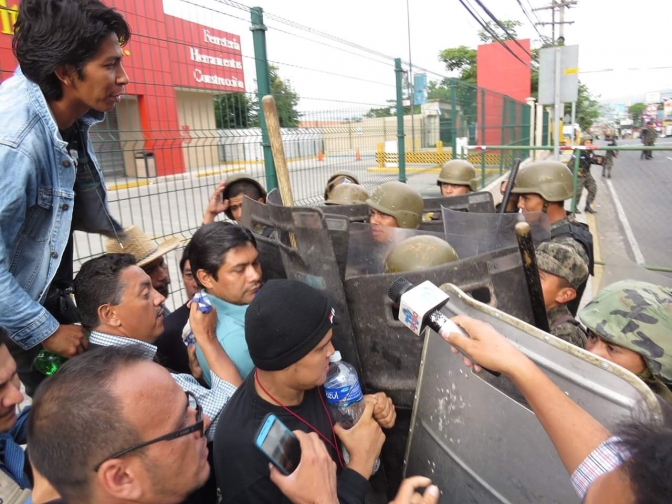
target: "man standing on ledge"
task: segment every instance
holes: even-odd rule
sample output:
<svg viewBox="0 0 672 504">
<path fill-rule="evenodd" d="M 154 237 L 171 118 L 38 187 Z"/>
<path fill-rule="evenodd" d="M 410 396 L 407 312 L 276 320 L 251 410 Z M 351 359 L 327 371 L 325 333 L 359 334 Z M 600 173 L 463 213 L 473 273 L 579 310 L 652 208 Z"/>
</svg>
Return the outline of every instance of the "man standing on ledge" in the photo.
<svg viewBox="0 0 672 504">
<path fill-rule="evenodd" d="M 86 350 L 87 343 L 70 295 L 73 277 L 73 230 L 101 233 L 119 240 L 122 230 L 109 214 L 102 173 L 89 138 L 89 130 L 119 103 L 129 81 L 122 65 L 122 47 L 130 39 L 130 30 L 121 14 L 96 0 L 21 0 L 12 48 L 21 68 L 0 86 L 0 184 L 3 189 L 0 199 L 0 324 L 10 331 L 6 342 L 17 363 L 19 375 L 30 396 L 44 376 L 31 369 L 33 360 L 42 348 L 66 357 L 71 357 Z"/>
</svg>

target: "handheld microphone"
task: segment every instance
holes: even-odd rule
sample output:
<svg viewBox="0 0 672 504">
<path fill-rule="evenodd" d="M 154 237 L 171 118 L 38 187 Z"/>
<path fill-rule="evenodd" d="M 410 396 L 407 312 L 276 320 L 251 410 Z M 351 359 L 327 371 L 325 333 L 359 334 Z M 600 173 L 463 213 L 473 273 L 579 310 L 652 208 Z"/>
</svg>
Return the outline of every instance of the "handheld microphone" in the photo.
<svg viewBox="0 0 672 504">
<path fill-rule="evenodd" d="M 428 280 L 416 286 L 404 278 L 399 277 L 388 289 L 388 296 L 395 304 L 399 305 L 399 312 L 398 319 L 418 336 L 427 325 L 439 335 L 443 331 L 449 333 L 457 333 L 468 338 L 469 336 L 465 331 L 442 313 L 439 309 L 449 301 L 450 296 Z M 472 358 L 460 349 L 455 347 L 461 354 L 476 364 Z M 501 373 L 492 371 L 480 366 L 481 368 L 498 377 Z"/>
</svg>

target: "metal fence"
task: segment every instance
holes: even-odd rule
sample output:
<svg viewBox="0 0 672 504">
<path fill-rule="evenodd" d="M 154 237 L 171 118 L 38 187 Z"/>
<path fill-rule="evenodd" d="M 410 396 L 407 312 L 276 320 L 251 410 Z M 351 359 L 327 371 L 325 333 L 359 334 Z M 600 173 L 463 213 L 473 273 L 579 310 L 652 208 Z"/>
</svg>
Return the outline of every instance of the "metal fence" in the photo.
<svg viewBox="0 0 672 504">
<path fill-rule="evenodd" d="M 439 83 L 443 94 L 413 107 L 403 99 L 410 95 L 407 65 L 402 61 L 274 15 L 228 0 L 216 0 L 206 3 L 193 0 L 105 0 L 124 14 L 132 29 L 132 38 L 124 48 L 124 65 L 131 81 L 127 94 L 103 122 L 92 129 L 91 138 L 106 181 L 112 214 L 125 226 L 135 225 L 159 241 L 170 235 L 188 240 L 199 226 L 210 195 L 220 180 L 234 173 L 247 172 L 269 188 L 276 184 L 272 159 L 259 104 L 260 95 L 273 93 L 277 100 L 295 203 L 304 205 L 320 203 L 328 176 L 339 170 L 353 171 L 364 186 L 372 187 L 386 180 L 403 179 L 438 169 L 438 165 L 460 154 L 467 144 L 529 145 L 529 106 L 497 93 L 483 90 L 444 75 L 428 74 Z M 11 35 L 19 1 L 0 1 L 0 81 L 10 77 L 17 67 L 11 51 Z M 482 167 L 484 176 L 497 173 L 525 152 L 495 151 L 469 154 Z M 99 237 L 76 232 L 75 249 L 76 266 L 105 250 Z M 174 286 L 173 307 L 181 303 L 178 250 L 168 256 Z M 342 63 L 334 67 L 335 54 Z"/>
</svg>

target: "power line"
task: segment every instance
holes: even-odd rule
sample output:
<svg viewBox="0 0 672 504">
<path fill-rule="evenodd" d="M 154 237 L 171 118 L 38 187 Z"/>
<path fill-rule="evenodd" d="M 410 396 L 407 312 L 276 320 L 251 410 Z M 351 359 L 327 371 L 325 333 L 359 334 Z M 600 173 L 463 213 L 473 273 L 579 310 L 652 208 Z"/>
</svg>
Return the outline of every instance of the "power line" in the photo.
<svg viewBox="0 0 672 504">
<path fill-rule="evenodd" d="M 530 67 L 530 65 L 524 61 L 516 54 L 500 39 L 498 35 L 487 26 L 467 5 L 463 0 L 458 0 L 462 5 L 474 19 L 478 22 L 480 26 L 508 51 L 508 52 L 525 66 Z"/>
<path fill-rule="evenodd" d="M 535 30 L 539 36 L 542 40 L 545 38 L 541 33 L 532 19 L 527 10 L 523 5 L 521 0 L 516 0 L 527 19 Z"/>
<path fill-rule="evenodd" d="M 518 40 L 514 38 L 505 26 L 501 22 L 484 4 L 481 0 L 474 0 L 481 8 L 504 32 L 509 39 L 514 41 L 526 54 L 532 58 L 532 56 L 528 50 L 520 44 Z"/>
</svg>

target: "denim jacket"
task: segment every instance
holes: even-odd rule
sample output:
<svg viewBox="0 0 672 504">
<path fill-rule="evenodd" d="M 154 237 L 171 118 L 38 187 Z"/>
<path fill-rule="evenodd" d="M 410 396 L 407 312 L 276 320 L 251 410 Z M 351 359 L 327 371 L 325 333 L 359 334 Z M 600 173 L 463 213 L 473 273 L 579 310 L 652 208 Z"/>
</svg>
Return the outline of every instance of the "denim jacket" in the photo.
<svg viewBox="0 0 672 504">
<path fill-rule="evenodd" d="M 27 349 L 39 344 L 55 332 L 59 324 L 42 305 L 69 239 L 71 229 L 114 236 L 115 232 L 121 232 L 121 227 L 110 218 L 106 205 L 106 191 L 102 175 L 88 133 L 90 126 L 104 119 L 104 113 L 91 111 L 79 120 L 80 128 L 93 168 L 88 175 L 77 180 L 78 190 L 75 196 L 76 166 L 61 136 L 50 109 L 38 85 L 30 81 L 18 69 L 13 76 L 0 84 L 0 205 L 0 324 L 8 329 L 13 340 L 22 348 Z"/>
</svg>

